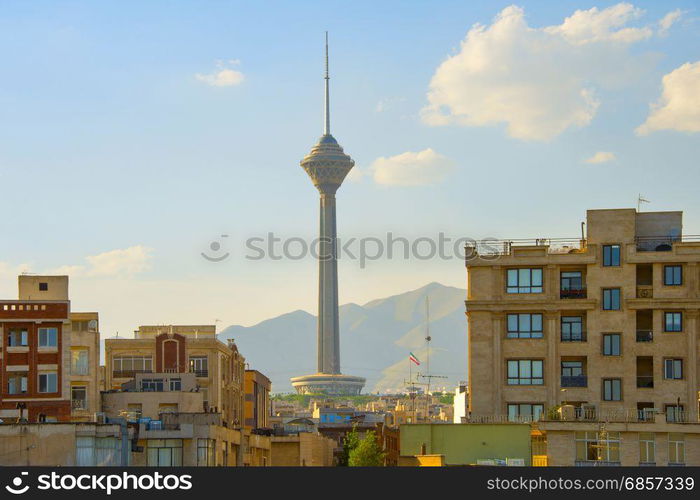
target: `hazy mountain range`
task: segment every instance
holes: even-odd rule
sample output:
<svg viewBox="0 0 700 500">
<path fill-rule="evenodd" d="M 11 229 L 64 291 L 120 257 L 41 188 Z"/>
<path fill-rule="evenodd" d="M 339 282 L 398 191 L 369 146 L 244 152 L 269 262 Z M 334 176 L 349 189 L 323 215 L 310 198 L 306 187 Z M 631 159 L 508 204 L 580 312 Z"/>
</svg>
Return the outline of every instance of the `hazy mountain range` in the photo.
<svg viewBox="0 0 700 500">
<path fill-rule="evenodd" d="M 413 373 L 419 372 L 426 373 L 427 352 L 426 345 L 426 296 L 430 304 L 430 334 L 432 338 L 430 352 L 430 374 L 447 376 L 447 379 L 433 379 L 432 387 L 451 389 L 460 380 L 466 379 L 466 320 L 464 310 L 465 290 L 432 283 L 421 288 L 390 297 L 374 300 L 363 305 L 351 303 L 340 306 L 341 352 L 342 373 L 365 377 L 367 382 L 364 392 L 387 392 L 400 389 L 408 375 L 409 352 L 413 352 L 422 363 L 420 367 L 413 366 Z M 292 392 L 289 377 L 314 373 L 316 369 L 316 316 L 301 310 L 297 310 L 262 322 L 250 327 L 235 325 L 226 328 L 218 335 L 221 340 L 233 338 L 252 367 L 259 370 L 272 379 L 274 393 Z"/>
</svg>

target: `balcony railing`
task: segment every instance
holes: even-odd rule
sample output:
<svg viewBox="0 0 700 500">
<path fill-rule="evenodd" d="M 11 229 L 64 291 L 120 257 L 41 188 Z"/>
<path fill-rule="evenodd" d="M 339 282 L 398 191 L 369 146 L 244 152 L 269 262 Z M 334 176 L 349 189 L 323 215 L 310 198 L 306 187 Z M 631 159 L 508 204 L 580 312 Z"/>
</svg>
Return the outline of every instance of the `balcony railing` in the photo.
<svg viewBox="0 0 700 500">
<path fill-rule="evenodd" d="M 208 377 L 208 369 L 190 369 L 190 373 L 195 373 L 196 377 L 200 377 L 204 378 Z"/>
<path fill-rule="evenodd" d="M 654 379 L 653 375 L 644 375 L 640 376 L 637 376 L 637 387 L 640 388 L 653 388 L 654 386 Z"/>
<path fill-rule="evenodd" d="M 651 330 L 637 330 L 636 333 L 636 341 L 639 342 L 652 342 L 653 340 L 653 331 Z"/>
<path fill-rule="evenodd" d="M 152 370 L 114 370 L 112 374 L 113 378 L 134 378 L 137 373 L 152 373 Z"/>
<path fill-rule="evenodd" d="M 583 299 L 587 298 L 587 291 L 585 287 L 577 289 L 560 289 L 560 299 Z"/>
<path fill-rule="evenodd" d="M 609 466 L 619 466 L 622 464 L 618 461 L 614 461 L 594 460 L 575 460 L 575 466 L 592 466 L 596 467 Z"/>
<path fill-rule="evenodd" d="M 587 376 L 583 375 L 578 376 L 561 376 L 561 387 L 587 387 Z"/>
<path fill-rule="evenodd" d="M 666 423 L 684 423 L 689 422 L 689 413 L 684 410 L 667 410 L 666 415 Z"/>
<path fill-rule="evenodd" d="M 587 336 L 585 331 L 575 333 L 562 333 L 561 338 L 561 342 L 587 342 Z"/>
</svg>

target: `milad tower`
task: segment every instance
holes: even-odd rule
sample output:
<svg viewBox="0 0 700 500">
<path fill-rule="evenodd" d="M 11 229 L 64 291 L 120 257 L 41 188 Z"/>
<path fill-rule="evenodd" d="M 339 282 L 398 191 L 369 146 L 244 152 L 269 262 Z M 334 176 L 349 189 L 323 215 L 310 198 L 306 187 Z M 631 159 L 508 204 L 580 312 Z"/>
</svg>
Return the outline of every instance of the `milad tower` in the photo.
<svg viewBox="0 0 700 500">
<path fill-rule="evenodd" d="M 299 394 L 355 395 L 360 393 L 365 383 L 365 378 L 341 374 L 340 368 L 337 251 L 336 210 L 336 201 L 335 194 L 345 178 L 354 165 L 352 158 L 346 154 L 330 132 L 329 82 L 328 59 L 328 36 L 326 32 L 325 57 L 325 92 L 324 133 L 312 150 L 300 163 L 320 193 L 319 283 L 317 331 L 317 373 L 292 378 L 291 383 Z"/>
</svg>

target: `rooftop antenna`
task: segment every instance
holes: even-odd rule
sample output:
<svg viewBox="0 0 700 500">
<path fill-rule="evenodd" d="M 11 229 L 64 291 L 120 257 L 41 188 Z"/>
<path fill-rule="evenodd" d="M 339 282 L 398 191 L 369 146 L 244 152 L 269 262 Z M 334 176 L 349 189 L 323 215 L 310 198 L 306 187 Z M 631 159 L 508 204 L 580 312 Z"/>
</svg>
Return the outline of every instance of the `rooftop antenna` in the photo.
<svg viewBox="0 0 700 500">
<path fill-rule="evenodd" d="M 638 212 L 641 211 L 641 204 L 644 203 L 650 203 L 650 201 L 644 198 L 641 193 L 638 195 L 637 206 L 637 210 Z"/>
<path fill-rule="evenodd" d="M 330 135 L 330 116 L 329 93 L 329 67 L 328 44 L 328 30 L 325 33 L 325 74 L 324 78 L 325 82 L 325 104 L 324 117 L 325 121 L 324 126 L 324 135 Z"/>
</svg>

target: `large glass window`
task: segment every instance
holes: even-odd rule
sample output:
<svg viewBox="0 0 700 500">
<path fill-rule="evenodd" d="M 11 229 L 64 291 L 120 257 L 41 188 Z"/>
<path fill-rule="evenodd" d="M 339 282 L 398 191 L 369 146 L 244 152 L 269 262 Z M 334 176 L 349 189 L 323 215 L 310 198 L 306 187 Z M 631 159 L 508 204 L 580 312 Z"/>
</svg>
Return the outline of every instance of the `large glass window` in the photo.
<svg viewBox="0 0 700 500">
<path fill-rule="evenodd" d="M 145 392 L 163 392 L 164 388 L 164 379 L 142 379 L 141 384 L 141 390 Z"/>
<path fill-rule="evenodd" d="M 47 372 L 45 373 L 40 373 L 38 378 L 39 384 L 39 393 L 54 393 L 58 391 L 57 382 L 57 372 Z"/>
<path fill-rule="evenodd" d="M 674 464 L 685 464 L 685 456 L 684 435 L 680 433 L 669 433 L 668 438 L 668 442 L 669 448 L 668 453 L 669 461 L 669 465 Z"/>
<path fill-rule="evenodd" d="M 683 379 L 683 359 L 664 359 L 664 378 L 674 380 Z"/>
<path fill-rule="evenodd" d="M 58 335 L 58 329 L 54 327 L 47 327 L 43 328 L 39 328 L 38 333 L 39 347 L 57 347 Z"/>
<path fill-rule="evenodd" d="M 522 403 L 512 403 L 507 405 L 509 421 L 517 422 L 520 421 L 537 421 L 544 412 L 544 404 Z"/>
<path fill-rule="evenodd" d="M 648 433 L 639 433 L 640 455 L 640 464 L 655 464 L 655 434 L 650 432 Z"/>
<path fill-rule="evenodd" d="M 132 378 L 137 373 L 148 373 L 152 372 L 152 356 L 117 355 L 113 359 L 113 376 L 116 378 Z"/>
<path fill-rule="evenodd" d="M 620 310 L 620 288 L 612 288 L 610 289 L 603 289 L 603 310 Z"/>
<path fill-rule="evenodd" d="M 178 466 L 182 466 L 182 439 L 149 439 L 147 448 L 148 456 L 147 461 L 149 466 L 167 467 Z"/>
<path fill-rule="evenodd" d="M 582 274 L 582 271 L 565 271 L 560 273 L 560 298 L 584 298 L 586 297 Z"/>
<path fill-rule="evenodd" d="M 195 373 L 197 377 L 208 377 L 208 356 L 190 356 L 189 360 L 190 372 Z"/>
<path fill-rule="evenodd" d="M 621 379 L 603 379 L 603 400 L 608 401 L 622 401 L 621 390 Z"/>
<path fill-rule="evenodd" d="M 575 433 L 576 451 L 576 460 L 583 462 L 591 461 L 602 462 L 611 462 L 615 463 L 620 461 L 620 432 L 611 432 L 579 431 Z"/>
<path fill-rule="evenodd" d="M 673 405 L 665 405 L 666 421 L 669 422 L 685 422 L 684 415 L 684 406 L 675 404 Z"/>
<path fill-rule="evenodd" d="M 74 375 L 87 375 L 89 371 L 89 361 L 88 363 L 89 350 L 86 348 L 75 348 L 71 350 L 71 373 Z"/>
<path fill-rule="evenodd" d="M 543 289 L 543 273 L 541 268 L 523 268 L 519 269 L 507 269 L 507 293 L 542 293 Z"/>
<path fill-rule="evenodd" d="M 117 466 L 121 465 L 120 447 L 120 442 L 114 437 L 77 436 L 76 439 L 76 465 L 81 466 Z"/>
<path fill-rule="evenodd" d="M 519 314 L 507 314 L 507 338 L 542 338 L 543 334 L 543 328 L 542 313 L 523 313 Z"/>
<path fill-rule="evenodd" d="M 620 244 L 615 244 L 613 245 L 603 245 L 603 266 L 608 267 L 616 266 L 620 266 Z"/>
<path fill-rule="evenodd" d="M 19 394 L 26 393 L 28 389 L 28 377 L 26 372 L 7 372 L 7 390 L 8 394 Z"/>
<path fill-rule="evenodd" d="M 197 466 L 215 466 L 215 439 L 198 438 L 197 443 Z"/>
<path fill-rule="evenodd" d="M 543 385 L 543 361 L 541 360 L 519 359 L 521 360 L 508 360 L 507 365 L 508 377 L 506 382 L 510 385 Z"/>
<path fill-rule="evenodd" d="M 26 329 L 10 328 L 8 335 L 8 347 L 28 346 L 28 332 Z"/>
<path fill-rule="evenodd" d="M 561 340 L 568 342 L 581 341 L 585 340 L 583 329 L 583 318 L 580 316 L 561 316 Z"/>
<path fill-rule="evenodd" d="M 608 356 L 620 356 L 621 352 L 621 335 L 616 333 L 614 334 L 603 334 L 603 355 Z"/>
<path fill-rule="evenodd" d="M 669 332 L 682 332 L 682 312 L 664 312 L 664 331 Z"/>
<path fill-rule="evenodd" d="M 87 386 L 83 385 L 79 386 L 71 386 L 71 405 L 73 410 L 88 410 L 87 401 Z"/>
<path fill-rule="evenodd" d="M 664 285 L 669 286 L 678 286 L 682 285 L 682 265 L 669 265 L 664 267 Z"/>
</svg>

